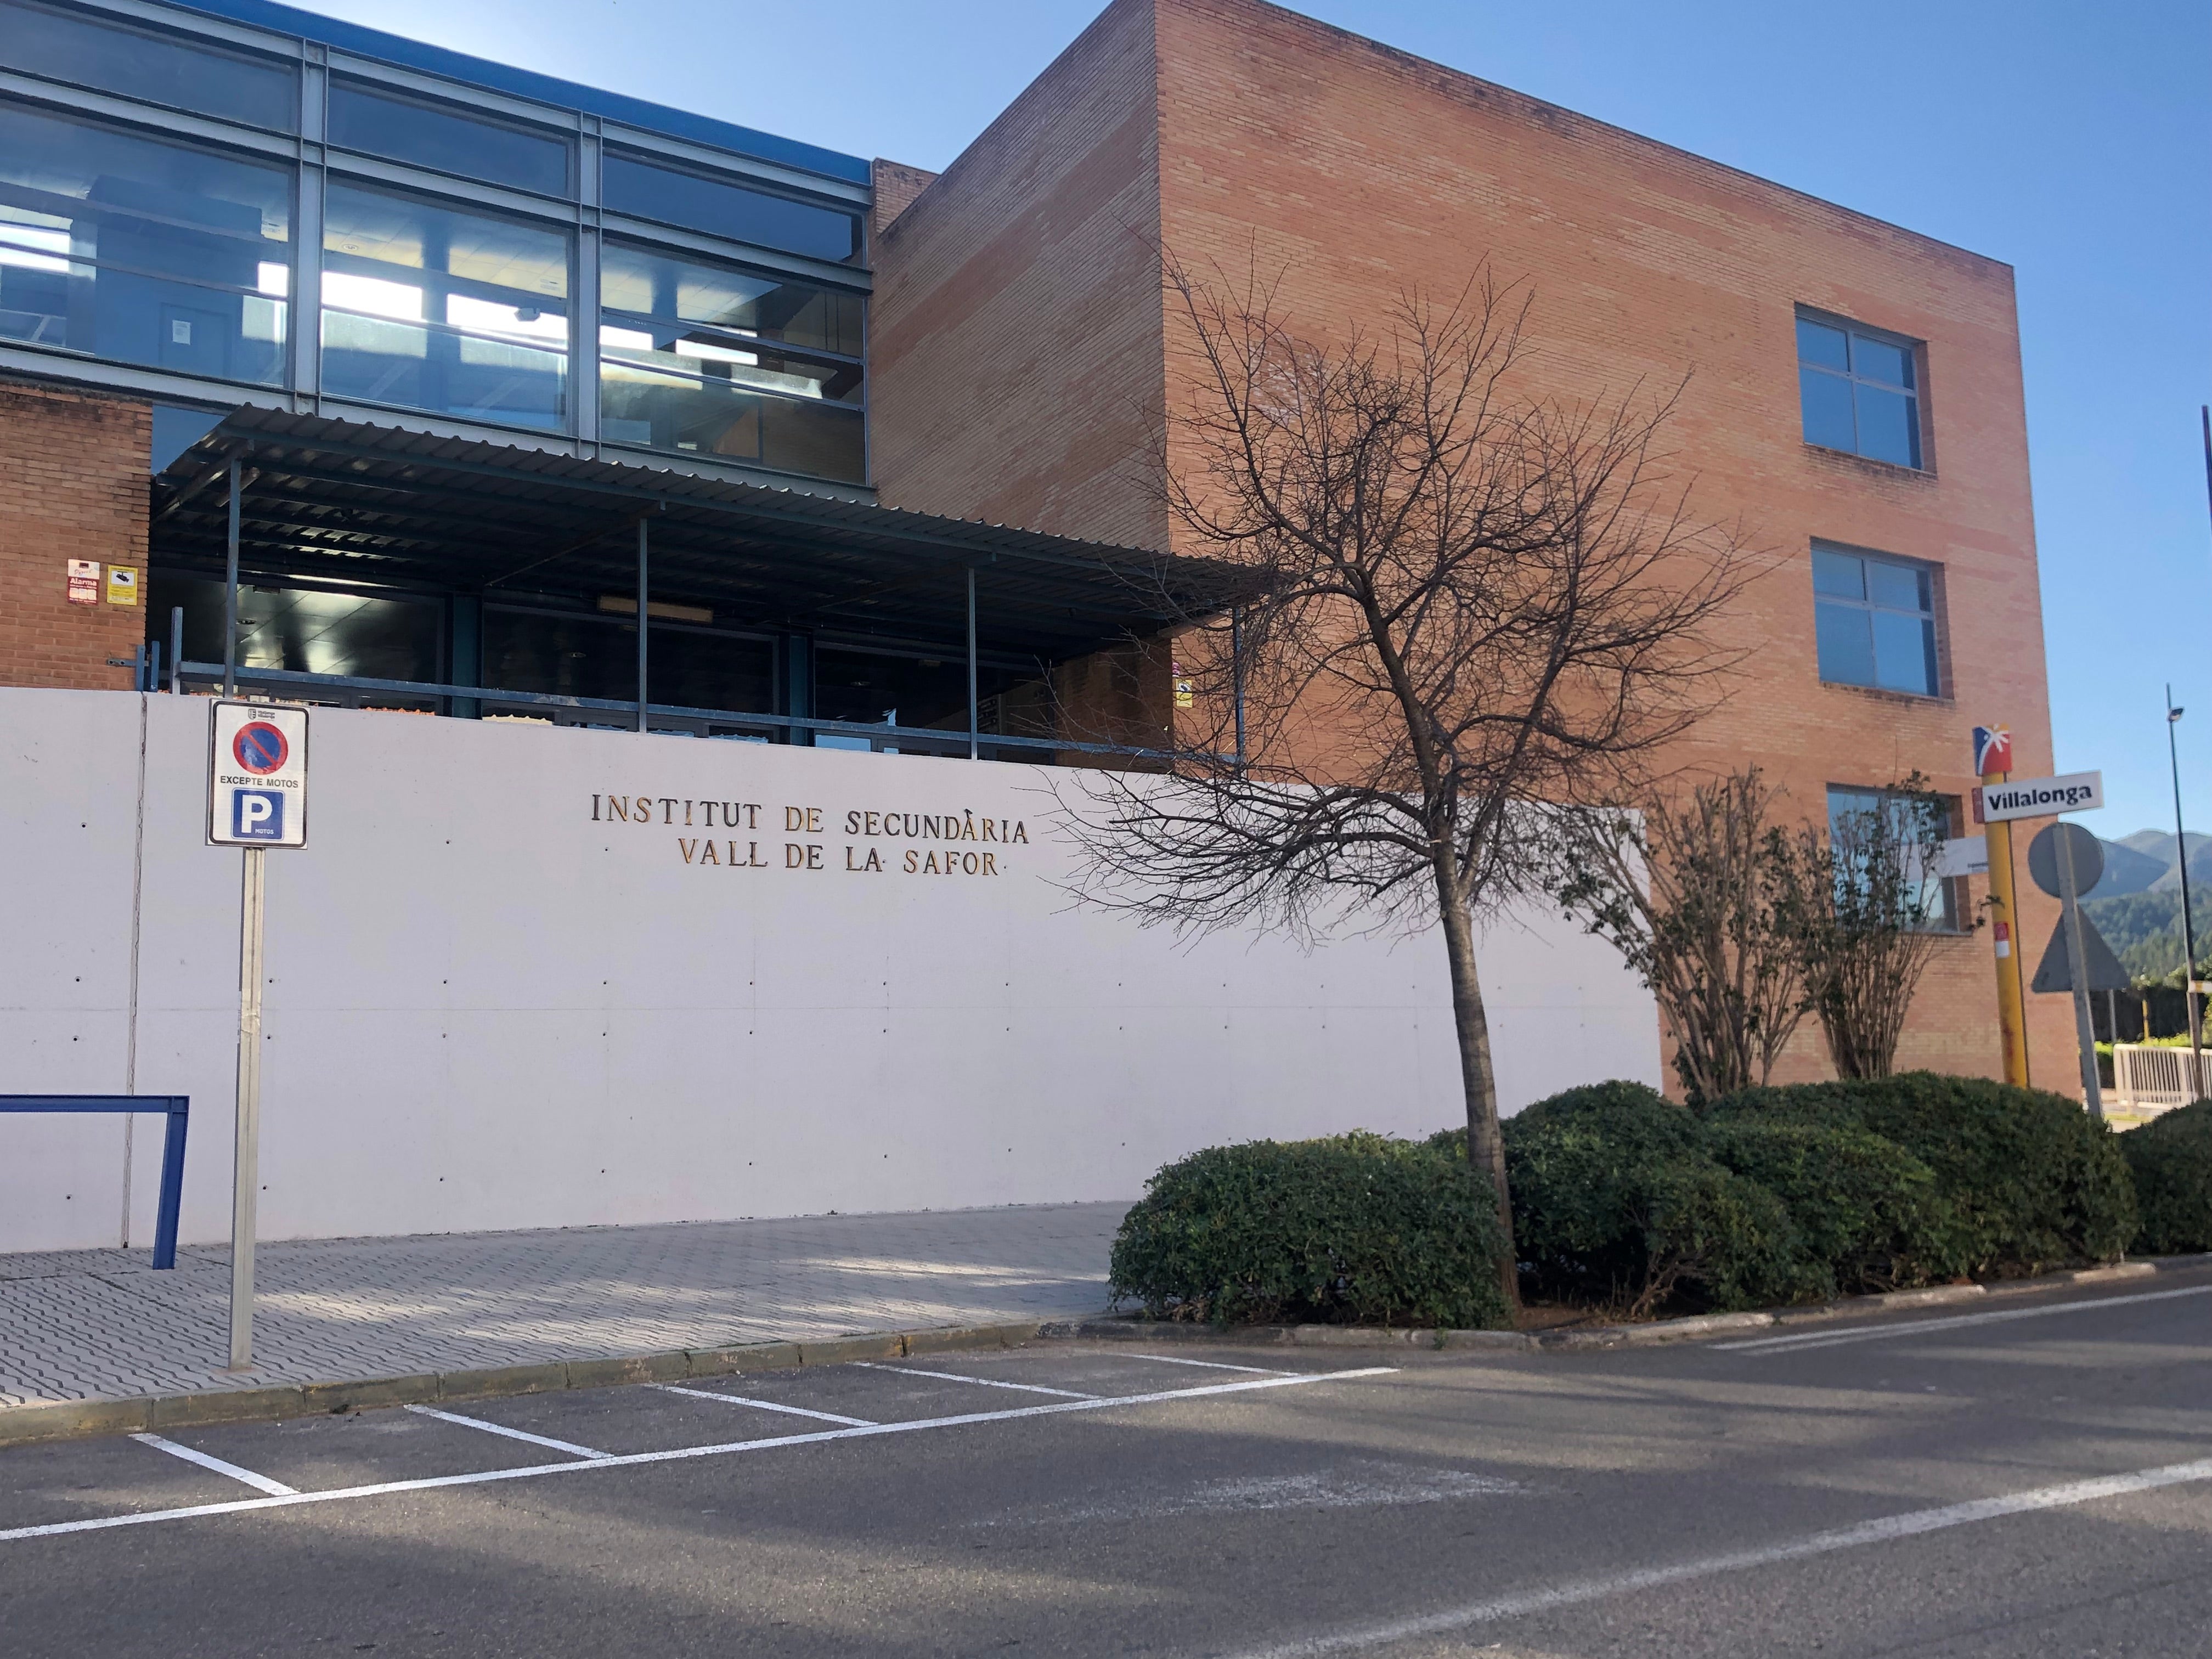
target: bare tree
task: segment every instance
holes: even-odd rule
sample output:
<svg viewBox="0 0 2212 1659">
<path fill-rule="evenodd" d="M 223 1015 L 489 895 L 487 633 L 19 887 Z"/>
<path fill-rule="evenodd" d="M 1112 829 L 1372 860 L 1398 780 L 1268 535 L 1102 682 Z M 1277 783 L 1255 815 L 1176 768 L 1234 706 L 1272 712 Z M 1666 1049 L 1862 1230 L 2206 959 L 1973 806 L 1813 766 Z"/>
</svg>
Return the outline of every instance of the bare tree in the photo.
<svg viewBox="0 0 2212 1659">
<path fill-rule="evenodd" d="M 1743 1087 L 1764 1085 L 1808 1008 L 1790 841 L 1769 814 L 1781 794 L 1753 768 L 1694 787 L 1686 799 L 1656 803 L 1639 815 L 1590 815 L 1583 846 L 1559 890 L 1561 902 L 1616 947 L 1653 993 L 1675 1044 L 1674 1069 L 1691 1099 L 1714 1099 Z"/>
<path fill-rule="evenodd" d="M 1511 1212 L 1476 942 L 1477 921 L 1513 897 L 1547 890 L 1563 809 L 1619 798 L 1625 773 L 1691 726 L 1729 656 L 1705 635 L 1744 580 L 1737 538 L 1690 516 L 1686 487 L 1662 445 L 1673 397 L 1571 404 L 1518 389 L 1528 296 L 1480 271 L 1452 304 L 1407 295 L 1377 337 L 1354 331 L 1331 345 L 1297 334 L 1273 282 L 1200 280 L 1169 260 L 1165 276 L 1193 389 L 1167 416 L 1156 458 L 1162 497 L 1185 546 L 1235 568 L 1237 603 L 1190 622 L 1176 641 L 1176 710 L 1164 775 L 1072 773 L 1061 787 L 1085 858 L 1082 890 L 1091 900 L 1181 928 L 1270 925 L 1310 939 L 1357 918 L 1368 927 L 1440 925 L 1449 966 L 1473 1166 L 1490 1179 L 1509 1246 Z M 1510 1248 L 1501 1270 L 1509 1298 L 1518 1290 Z"/>
<path fill-rule="evenodd" d="M 1899 786 L 1869 793 L 1867 805 L 1836 813 L 1826 832 L 1809 823 L 1794 838 L 1786 874 L 1789 910 L 1813 1007 L 1821 1021 L 1834 1068 L 1845 1079 L 1889 1076 L 1907 1013 L 1928 963 L 1944 937 L 1958 928 L 1946 882 L 1936 873 L 1948 827 L 1948 807 L 1917 772 Z"/>
</svg>

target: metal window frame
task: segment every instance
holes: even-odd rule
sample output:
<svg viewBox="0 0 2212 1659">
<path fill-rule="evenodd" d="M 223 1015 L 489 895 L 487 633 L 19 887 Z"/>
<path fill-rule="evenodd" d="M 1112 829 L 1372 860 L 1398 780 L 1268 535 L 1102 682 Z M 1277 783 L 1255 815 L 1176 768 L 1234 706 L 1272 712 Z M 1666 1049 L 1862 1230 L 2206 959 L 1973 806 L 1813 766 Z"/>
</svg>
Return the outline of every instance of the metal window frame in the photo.
<svg viewBox="0 0 2212 1659">
<path fill-rule="evenodd" d="M 1799 304 L 1793 312 L 1793 343 L 1796 343 L 1794 322 L 1803 321 L 1843 331 L 1848 337 L 1855 335 L 1904 350 L 1911 361 L 1914 384 L 1907 388 L 1859 374 L 1854 368 L 1840 370 L 1806 361 L 1800 353 L 1796 361 L 1801 374 L 1808 370 L 1857 386 L 1863 386 L 1909 399 L 1918 459 L 1915 463 L 1899 463 L 1868 454 L 1859 446 L 1856 398 L 1852 399 L 1854 428 L 1853 447 L 1842 453 L 1908 473 L 1933 474 L 1928 463 L 1931 445 L 1924 413 L 1928 367 L 1926 341 Z M 1807 441 L 1809 447 L 1833 447 Z M 1846 343 L 1847 362 L 1852 356 Z"/>
<path fill-rule="evenodd" d="M 1924 611 L 1907 611 L 1897 606 L 1879 604 L 1869 597 L 1854 600 L 1813 590 L 1816 617 L 1819 605 L 1828 605 L 1869 613 L 1875 612 L 1917 617 L 1929 623 L 1935 645 L 1936 685 L 1926 692 L 1905 690 L 1870 683 L 1830 679 L 1820 668 L 1816 635 L 1814 656 L 1816 672 L 1821 684 L 1839 685 L 1935 702 L 1945 700 L 1941 564 L 1892 553 L 1816 539 L 1810 544 L 1811 552 L 1881 563 L 1922 573 L 1929 578 L 1929 605 Z M 1863 578 L 1862 593 L 1871 592 Z"/>
</svg>

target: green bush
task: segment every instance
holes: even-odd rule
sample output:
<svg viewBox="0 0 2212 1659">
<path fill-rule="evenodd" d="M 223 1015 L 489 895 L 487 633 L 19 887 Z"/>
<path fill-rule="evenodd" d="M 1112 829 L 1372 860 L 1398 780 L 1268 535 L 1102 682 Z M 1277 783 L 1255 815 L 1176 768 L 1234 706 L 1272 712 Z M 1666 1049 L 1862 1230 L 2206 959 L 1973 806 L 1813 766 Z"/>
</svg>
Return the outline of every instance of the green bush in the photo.
<svg viewBox="0 0 2212 1659">
<path fill-rule="evenodd" d="M 1524 1287 L 1534 1294 L 1604 1305 L 1641 1315 L 1678 1296 L 1720 1310 L 1751 1307 L 1820 1294 L 1829 1276 L 1808 1250 L 1805 1235 L 1772 1191 L 1733 1171 L 1712 1154 L 1705 1128 L 1695 1115 L 1642 1085 L 1617 1082 L 1569 1091 L 1525 1109 L 1503 1126 Z"/>
<path fill-rule="evenodd" d="M 1925 1164 L 1894 1143 L 1860 1127 L 1743 1116 L 1723 1118 L 1706 1126 L 1712 1155 L 1729 1170 L 1775 1194 L 1801 1231 L 1808 1259 L 1817 1266 L 1821 1296 L 1877 1292 L 1954 1279 L 1963 1268 L 1963 1246 L 1955 1214 L 1937 1191 L 1935 1176 Z"/>
<path fill-rule="evenodd" d="M 2148 1255 L 2212 1251 L 2212 1101 L 2203 1101 L 2162 1114 L 2149 1122 L 2117 1136 L 2119 1148 L 2132 1175 L 2142 1218 L 2135 1248 Z"/>
<path fill-rule="evenodd" d="M 1112 1293 L 1138 1300 L 1150 1316 L 1239 1322 L 1363 1322 L 1464 1328 L 1498 1328 L 1510 1322 L 1498 1282 L 1501 1250 L 1491 1191 L 1458 1163 L 1424 1146 L 1366 1133 L 1299 1142 L 1261 1141 L 1204 1150 L 1160 1170 L 1122 1224 L 1110 1255 Z"/>
<path fill-rule="evenodd" d="M 1942 1223 L 1942 1267 L 1985 1275 L 2027 1273 L 2063 1264 L 2116 1260 L 2136 1231 L 2136 1205 L 2127 1165 L 2109 1130 L 2063 1097 L 1979 1079 L 1917 1072 L 1881 1079 L 1753 1089 L 1714 1103 L 1701 1114 L 1709 1123 L 1789 1121 L 1873 1133 L 1925 1164 L 1949 1212 Z"/>
</svg>

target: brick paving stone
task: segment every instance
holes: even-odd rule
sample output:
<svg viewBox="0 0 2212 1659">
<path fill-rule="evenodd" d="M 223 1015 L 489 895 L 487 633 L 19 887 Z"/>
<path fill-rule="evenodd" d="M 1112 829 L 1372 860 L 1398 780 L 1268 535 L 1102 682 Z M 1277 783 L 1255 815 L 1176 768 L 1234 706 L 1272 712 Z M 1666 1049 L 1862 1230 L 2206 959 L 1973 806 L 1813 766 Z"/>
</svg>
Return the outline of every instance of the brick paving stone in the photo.
<svg viewBox="0 0 2212 1659">
<path fill-rule="evenodd" d="M 854 1332 L 1085 1316 L 1104 1307 L 1107 1251 L 1127 1205 L 1099 1203 L 969 1211 L 270 1243 L 256 1250 L 255 1369 L 226 1374 L 229 1254 L 226 1247 L 185 1247 L 173 1272 L 151 1272 L 149 1251 L 98 1250 L 0 1255 L 0 1407 L 526 1364 L 757 1340 L 814 1340 Z"/>
</svg>

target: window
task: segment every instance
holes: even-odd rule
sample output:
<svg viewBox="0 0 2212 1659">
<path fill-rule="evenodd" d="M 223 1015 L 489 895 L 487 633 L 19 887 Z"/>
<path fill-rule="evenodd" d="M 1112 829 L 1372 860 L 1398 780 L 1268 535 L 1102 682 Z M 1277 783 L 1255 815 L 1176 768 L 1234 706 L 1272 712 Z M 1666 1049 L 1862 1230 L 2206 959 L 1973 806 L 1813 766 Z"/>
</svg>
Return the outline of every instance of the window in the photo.
<svg viewBox="0 0 2212 1659">
<path fill-rule="evenodd" d="M 848 263 L 859 258 L 863 246 L 856 213 L 780 197 L 730 182 L 676 170 L 611 149 L 603 159 L 603 204 L 611 210 L 830 261 Z"/>
<path fill-rule="evenodd" d="M 240 586 L 238 595 L 239 662 L 242 666 L 424 682 L 440 681 L 441 613 L 438 602 L 279 585 L 263 578 Z M 149 613 L 157 636 L 165 635 L 170 607 L 183 608 L 185 660 L 217 663 L 222 659 L 225 584 L 219 579 L 158 570 L 151 574 Z"/>
<path fill-rule="evenodd" d="M 585 613 L 491 605 L 483 616 L 484 685 L 495 690 L 618 699 L 636 696 L 635 621 Z M 745 712 L 771 712 L 775 650 L 767 639 L 650 620 L 648 674 L 651 700 L 655 703 Z"/>
<path fill-rule="evenodd" d="M 1962 912 L 1957 880 L 1926 872 L 1923 854 L 1930 844 L 1948 836 L 1957 817 L 1957 802 L 1939 797 L 1832 786 L 1827 790 L 1830 838 L 1839 896 L 1850 885 L 1863 894 L 1877 871 L 1890 871 L 1899 885 L 1892 904 L 1876 908 L 1915 931 L 1958 932 Z"/>
<path fill-rule="evenodd" d="M 1796 323 L 1804 441 L 1916 469 L 1922 465 L 1915 347 L 1911 343 L 1800 315 Z"/>
<path fill-rule="evenodd" d="M 856 295 L 610 242 L 603 249 L 600 333 L 601 435 L 605 440 L 750 461 L 779 470 L 858 482 L 866 476 L 860 329 L 865 301 Z"/>
<path fill-rule="evenodd" d="M 13 0 L 0 0 L 0 40 L 6 41 L 5 59 L 9 67 L 131 97 L 287 132 L 296 130 L 298 102 L 296 71 L 293 66 L 79 14 Z"/>
<path fill-rule="evenodd" d="M 1939 694 L 1932 573 L 1926 566 L 1815 545 L 1812 551 L 1819 675 L 1822 681 L 1932 696 Z"/>
<path fill-rule="evenodd" d="M 564 232 L 332 181 L 326 194 L 321 336 L 323 390 L 329 394 L 521 426 L 558 429 L 565 421 L 570 246 Z"/>
<path fill-rule="evenodd" d="M 78 121 L 0 106 L 0 337 L 199 375 L 271 385 L 283 383 L 290 269 L 291 172 Z"/>
<path fill-rule="evenodd" d="M 441 105 L 404 99 L 335 79 L 329 90 L 328 134 L 331 144 L 548 195 L 562 196 L 569 191 L 568 144 L 561 138 L 485 119 Z"/>
</svg>

